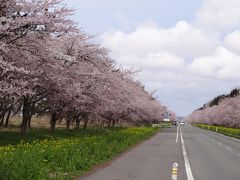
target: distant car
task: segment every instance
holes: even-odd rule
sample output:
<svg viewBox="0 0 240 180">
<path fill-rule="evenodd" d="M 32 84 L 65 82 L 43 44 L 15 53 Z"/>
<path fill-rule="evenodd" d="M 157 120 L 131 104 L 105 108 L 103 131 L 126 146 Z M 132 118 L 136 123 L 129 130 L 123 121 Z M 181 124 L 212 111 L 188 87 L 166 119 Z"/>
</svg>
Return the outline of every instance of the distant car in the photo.
<svg viewBox="0 0 240 180">
<path fill-rule="evenodd" d="M 172 125 L 176 126 L 177 124 L 175 120 L 174 122 L 173 120 Z"/>
<path fill-rule="evenodd" d="M 185 124 L 185 122 L 181 122 L 178 124 L 183 125 Z"/>
</svg>

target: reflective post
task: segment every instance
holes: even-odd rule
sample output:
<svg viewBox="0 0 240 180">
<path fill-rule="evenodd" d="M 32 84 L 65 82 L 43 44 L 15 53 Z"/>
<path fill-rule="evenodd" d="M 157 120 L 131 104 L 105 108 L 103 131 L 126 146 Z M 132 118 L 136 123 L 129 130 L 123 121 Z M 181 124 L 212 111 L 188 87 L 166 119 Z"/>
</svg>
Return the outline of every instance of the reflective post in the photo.
<svg viewBox="0 0 240 180">
<path fill-rule="evenodd" d="M 177 180 L 178 170 L 178 164 L 177 163 L 173 163 L 172 168 L 172 180 Z"/>
</svg>

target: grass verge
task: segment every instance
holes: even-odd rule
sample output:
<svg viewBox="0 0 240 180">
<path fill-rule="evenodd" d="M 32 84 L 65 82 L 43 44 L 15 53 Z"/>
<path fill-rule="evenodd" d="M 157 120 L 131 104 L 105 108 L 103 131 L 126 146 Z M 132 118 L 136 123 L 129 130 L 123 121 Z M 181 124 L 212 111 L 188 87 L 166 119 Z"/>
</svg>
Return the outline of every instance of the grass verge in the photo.
<svg viewBox="0 0 240 180">
<path fill-rule="evenodd" d="M 54 135 L 51 135 L 44 130 L 32 131 L 26 137 L 22 137 L 18 134 L 15 138 L 15 141 L 11 138 L 14 134 L 14 132 L 1 132 L 1 139 L 6 136 L 7 140 L 10 136 L 10 142 L 18 145 L 8 145 L 0 147 L 0 180 L 10 179 L 12 180 L 48 179 L 71 179 L 75 176 L 82 175 L 93 168 L 94 166 L 110 160 L 120 153 L 154 134 L 158 130 L 157 128 L 141 127 L 136 128 L 119 128 L 101 129 L 97 130 L 91 129 L 87 131 L 78 130 L 73 130 L 67 133 L 62 129 L 58 129 Z M 8 143 L 5 139 L 3 144 Z"/>
<path fill-rule="evenodd" d="M 240 139 L 240 129 L 233 128 L 229 128 L 220 126 L 209 125 L 203 124 L 194 124 L 194 126 L 204 129 L 205 129 L 215 132 L 223 134 L 227 136 L 233 137 L 239 139 Z"/>
</svg>

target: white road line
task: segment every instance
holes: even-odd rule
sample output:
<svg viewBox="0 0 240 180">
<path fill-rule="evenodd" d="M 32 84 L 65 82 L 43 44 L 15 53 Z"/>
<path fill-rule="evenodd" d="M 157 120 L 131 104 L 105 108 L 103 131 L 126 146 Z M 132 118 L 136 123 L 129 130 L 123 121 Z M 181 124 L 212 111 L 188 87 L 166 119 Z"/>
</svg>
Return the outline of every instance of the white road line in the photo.
<svg viewBox="0 0 240 180">
<path fill-rule="evenodd" d="M 177 130 L 176 139 L 176 143 L 178 143 L 178 141 L 179 137 L 178 139 L 179 133 L 179 126 L 177 124 Z"/>
<path fill-rule="evenodd" d="M 204 130 L 213 134 L 227 138 L 240 142 L 240 140 L 236 138 L 224 135 L 223 134 L 214 132 L 209 130 L 203 129 Z M 199 127 L 199 129 L 200 129 L 200 128 Z"/>
<path fill-rule="evenodd" d="M 211 141 L 215 142 L 215 139 L 211 139 Z"/>
<path fill-rule="evenodd" d="M 183 153 L 185 165 L 186 172 L 188 180 L 194 180 L 191 169 L 190 165 L 186 151 L 184 143 L 184 140 L 182 135 L 181 126 L 180 129 L 180 134 L 182 146 Z"/>
<path fill-rule="evenodd" d="M 240 153 L 238 155 L 240 158 Z"/>
<path fill-rule="evenodd" d="M 234 150 L 227 146 L 224 147 L 230 151 L 232 151 Z"/>
<path fill-rule="evenodd" d="M 216 143 L 221 146 L 223 145 L 223 144 L 219 142 Z"/>
</svg>

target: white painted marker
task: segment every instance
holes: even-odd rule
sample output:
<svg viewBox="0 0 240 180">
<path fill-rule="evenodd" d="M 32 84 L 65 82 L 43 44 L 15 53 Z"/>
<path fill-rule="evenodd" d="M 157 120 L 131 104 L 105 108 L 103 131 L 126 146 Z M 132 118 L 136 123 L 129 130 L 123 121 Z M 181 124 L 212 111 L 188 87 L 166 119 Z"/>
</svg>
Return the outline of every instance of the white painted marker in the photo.
<svg viewBox="0 0 240 180">
<path fill-rule="evenodd" d="M 177 163 L 173 163 L 172 168 L 172 180 L 177 180 L 178 172 L 178 164 Z"/>
</svg>

